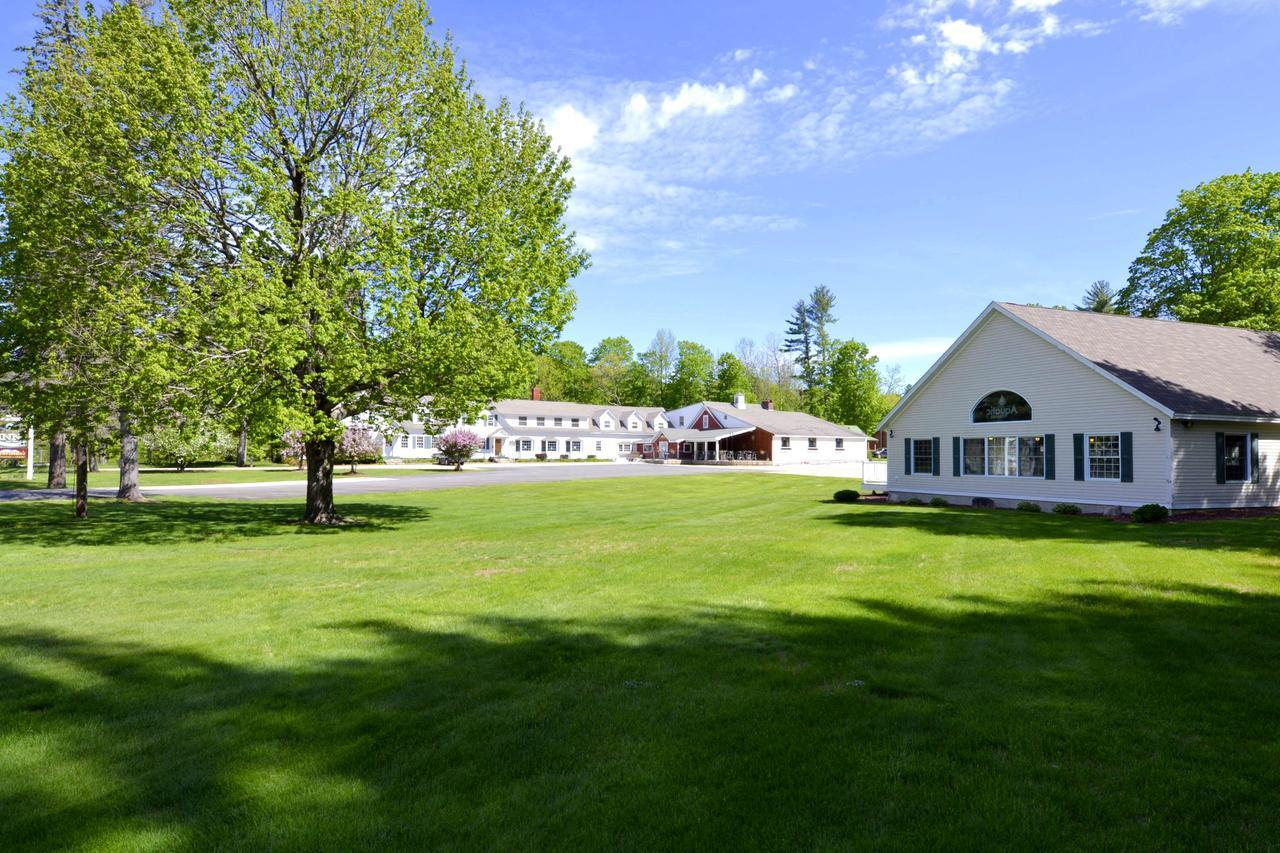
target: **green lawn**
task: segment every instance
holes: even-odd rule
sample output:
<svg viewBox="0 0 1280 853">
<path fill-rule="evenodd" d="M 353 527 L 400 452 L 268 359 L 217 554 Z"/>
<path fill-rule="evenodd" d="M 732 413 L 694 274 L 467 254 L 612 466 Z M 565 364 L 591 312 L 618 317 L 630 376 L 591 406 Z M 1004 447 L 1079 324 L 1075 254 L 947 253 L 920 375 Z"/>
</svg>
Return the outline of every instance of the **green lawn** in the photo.
<svg viewBox="0 0 1280 853">
<path fill-rule="evenodd" d="M 920 848 L 1235 849 L 1271 847 L 1280 836 L 1280 518 L 1139 528 L 1095 518 L 825 503 L 836 481 L 750 473 L 464 489 L 349 499 L 342 507 L 363 525 L 317 532 L 291 525 L 299 505 L 179 500 L 136 505 L 95 502 L 89 524 L 71 521 L 64 501 L 0 505 L 0 849 L 405 848 L 409 849 Z"/>
<path fill-rule="evenodd" d="M 228 466 L 205 470 L 143 469 L 139 478 L 141 487 L 286 481 L 306 479 L 305 471 L 277 468 L 237 468 Z M 342 478 L 353 476 L 402 476 L 451 471 L 447 466 L 363 465 L 358 467 L 357 475 L 351 475 L 349 466 L 335 467 L 335 476 Z M 44 489 L 48 476 L 41 470 L 34 481 L 25 480 L 25 469 L 7 469 L 0 473 L 0 490 L 19 489 Z M 89 473 L 90 488 L 116 488 L 119 482 L 119 471 L 112 469 Z M 71 472 L 68 471 L 68 485 L 71 486 Z"/>
</svg>

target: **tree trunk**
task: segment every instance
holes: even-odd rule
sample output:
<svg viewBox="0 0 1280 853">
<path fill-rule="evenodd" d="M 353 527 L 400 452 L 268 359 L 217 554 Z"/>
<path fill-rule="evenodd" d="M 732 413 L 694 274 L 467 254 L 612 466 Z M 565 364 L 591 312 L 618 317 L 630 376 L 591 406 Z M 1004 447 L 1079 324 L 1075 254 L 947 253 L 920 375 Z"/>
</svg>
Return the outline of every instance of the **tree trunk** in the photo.
<svg viewBox="0 0 1280 853">
<path fill-rule="evenodd" d="M 336 444 L 332 439 L 305 441 L 305 451 L 307 470 L 307 495 L 304 522 L 310 524 L 340 524 L 344 520 L 335 510 L 333 496 L 333 469 Z"/>
<path fill-rule="evenodd" d="M 76 518 L 86 518 L 88 514 L 88 504 L 89 449 L 85 443 L 77 443 L 74 450 L 75 458 L 75 483 L 74 514 Z"/>
<path fill-rule="evenodd" d="M 54 433 L 50 441 L 47 488 L 66 488 L 66 455 L 67 451 L 66 434 L 61 431 Z"/>
<path fill-rule="evenodd" d="M 248 467 L 248 422 L 242 422 L 239 434 L 235 466 L 241 468 Z"/>
<path fill-rule="evenodd" d="M 89 470 L 93 472 L 97 472 L 99 468 L 99 462 L 96 449 L 90 447 L 86 447 L 86 452 L 88 459 Z"/>
<path fill-rule="evenodd" d="M 121 414 L 119 418 L 121 445 L 119 464 L 119 484 L 116 499 L 138 502 L 146 500 L 139 486 L 139 465 L 137 436 L 132 432 L 130 420 L 127 415 Z"/>
</svg>

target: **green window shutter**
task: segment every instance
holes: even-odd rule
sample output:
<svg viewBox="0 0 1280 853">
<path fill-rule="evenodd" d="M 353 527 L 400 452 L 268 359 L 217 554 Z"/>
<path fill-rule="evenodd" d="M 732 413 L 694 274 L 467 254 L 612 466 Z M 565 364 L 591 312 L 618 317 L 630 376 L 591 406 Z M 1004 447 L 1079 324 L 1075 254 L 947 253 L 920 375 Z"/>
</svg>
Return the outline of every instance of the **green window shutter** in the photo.
<svg viewBox="0 0 1280 853">
<path fill-rule="evenodd" d="M 909 437 L 904 440 L 904 446 L 905 450 L 904 455 L 904 475 L 912 475 L 912 441 Z"/>
<path fill-rule="evenodd" d="M 1121 465 L 1121 482 L 1125 483 L 1129 483 L 1133 482 L 1133 432 L 1121 432 L 1120 437 Z"/>
<path fill-rule="evenodd" d="M 941 471 L 940 448 L 940 437 L 932 437 L 932 476 L 940 476 Z"/>
<path fill-rule="evenodd" d="M 1260 455 L 1259 440 L 1260 436 L 1257 432 L 1250 435 L 1250 452 L 1251 456 L 1250 460 L 1251 482 L 1256 484 L 1260 482 Z"/>
<path fill-rule="evenodd" d="M 1215 436 L 1216 470 L 1216 482 L 1219 484 L 1225 484 L 1226 480 L 1225 471 L 1225 433 L 1218 431 Z"/>
<path fill-rule="evenodd" d="M 1055 467 L 1055 436 L 1047 433 L 1044 437 L 1044 475 L 1046 480 L 1055 480 L 1056 476 Z"/>
<path fill-rule="evenodd" d="M 1073 437 L 1074 469 L 1074 479 L 1082 482 L 1085 478 L 1085 436 L 1081 433 L 1075 433 Z"/>
<path fill-rule="evenodd" d="M 961 476 L 961 437 L 953 437 L 952 442 L 952 476 L 957 477 Z"/>
</svg>

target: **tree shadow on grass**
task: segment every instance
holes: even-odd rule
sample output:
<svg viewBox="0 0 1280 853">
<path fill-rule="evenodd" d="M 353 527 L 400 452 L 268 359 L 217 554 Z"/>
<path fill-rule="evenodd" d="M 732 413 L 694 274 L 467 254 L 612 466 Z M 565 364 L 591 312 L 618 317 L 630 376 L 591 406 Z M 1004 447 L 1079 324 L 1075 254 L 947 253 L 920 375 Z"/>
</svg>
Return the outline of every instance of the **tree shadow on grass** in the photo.
<svg viewBox="0 0 1280 853">
<path fill-rule="evenodd" d="M 943 509 L 880 506 L 860 508 L 827 517 L 838 525 L 877 531 L 898 528 L 915 530 L 935 535 L 988 538 L 995 540 L 1055 540 L 1090 543 L 1136 543 L 1159 547 L 1242 551 L 1272 554 L 1280 553 L 1280 516 L 1257 517 L 1222 521 L 1148 525 L 1118 522 L 1102 517 L 1073 517 L 1044 513 L 1026 513 L 1010 510 L 951 507 Z"/>
<path fill-rule="evenodd" d="M 854 847 L 1177 848 L 1264 846 L 1280 836 L 1278 716 L 1280 712 L 1280 597 L 1205 587 L 1150 588 L 1119 585 L 1075 589 L 1035 601 L 953 600 L 922 608 L 876 599 L 845 602 L 827 616 L 732 608 L 658 612 L 612 621 L 481 619 L 436 632 L 405 621 L 353 620 L 290 626 L 289 632 L 327 650 L 284 662 L 235 662 L 191 650 L 11 628 L 0 633 L 0 847 L 162 846 L 172 848 L 585 848 L 589 849 Z"/>
<path fill-rule="evenodd" d="M 92 504 L 88 520 L 73 519 L 66 503 L 48 501 L 0 505 L 4 523 L 0 525 L 0 547 L 7 545 L 59 546 L 172 545 L 202 541 L 228 540 L 286 534 L 326 536 L 393 530 L 401 525 L 430 519 L 428 508 L 382 503 L 343 502 L 338 508 L 352 522 L 342 526 L 315 526 L 299 524 L 301 509 L 298 501 L 276 503 L 253 500 L 157 500 L 136 504 L 103 501 Z"/>
</svg>

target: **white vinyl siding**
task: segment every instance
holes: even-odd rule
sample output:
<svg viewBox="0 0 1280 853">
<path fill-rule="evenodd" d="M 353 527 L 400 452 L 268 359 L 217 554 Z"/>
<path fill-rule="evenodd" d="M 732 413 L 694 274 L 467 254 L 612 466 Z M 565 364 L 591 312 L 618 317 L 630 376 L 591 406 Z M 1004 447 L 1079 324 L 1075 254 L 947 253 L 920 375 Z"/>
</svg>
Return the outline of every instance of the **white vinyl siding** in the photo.
<svg viewBox="0 0 1280 853">
<path fill-rule="evenodd" d="M 1153 431 L 1155 416 L 1167 423 L 1166 415 L 1007 317 L 993 312 L 974 331 L 972 335 L 884 426 L 896 435 L 889 443 L 888 490 L 892 495 L 933 494 L 964 497 L 982 496 L 1004 501 L 1031 500 L 1078 503 L 1083 506 L 1136 506 L 1152 502 L 1168 505 L 1171 499 L 1170 430 Z M 953 476 L 953 437 L 960 437 L 963 456 L 978 449 L 962 439 L 977 439 L 971 413 L 975 404 L 994 390 L 1010 390 L 1025 397 L 1032 409 L 1033 420 L 981 425 L 985 432 L 1010 438 L 1055 435 L 1055 478 Z M 1073 434 L 1116 433 L 1132 431 L 1134 482 L 1073 480 Z M 927 479 L 903 473 L 903 437 L 941 436 L 941 476 Z M 1213 454 L 1207 459 L 1212 486 Z M 1214 437 L 1209 429 L 1210 448 Z"/>
<path fill-rule="evenodd" d="M 1225 422 L 1194 421 L 1189 429 L 1178 420 L 1171 424 L 1173 438 L 1175 467 L 1174 480 L 1174 507 L 1180 509 L 1280 506 L 1280 425 Z M 1258 482 L 1231 482 L 1220 484 L 1216 482 L 1216 455 L 1215 436 L 1218 432 L 1233 435 L 1258 433 L 1259 437 L 1257 452 L 1259 459 Z"/>
</svg>

